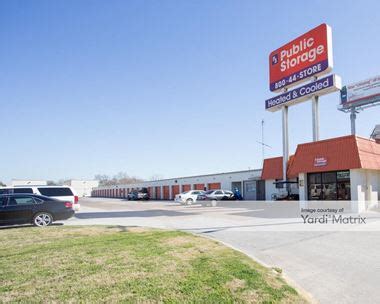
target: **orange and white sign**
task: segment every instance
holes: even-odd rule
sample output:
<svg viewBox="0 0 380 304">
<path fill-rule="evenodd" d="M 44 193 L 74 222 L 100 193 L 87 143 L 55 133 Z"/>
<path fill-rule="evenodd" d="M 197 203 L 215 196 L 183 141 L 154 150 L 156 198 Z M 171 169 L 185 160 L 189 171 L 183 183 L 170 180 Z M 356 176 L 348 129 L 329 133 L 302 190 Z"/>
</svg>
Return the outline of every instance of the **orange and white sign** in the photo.
<svg viewBox="0 0 380 304">
<path fill-rule="evenodd" d="M 332 32 L 330 27 L 326 24 L 322 24 L 272 52 L 269 57 L 270 77 L 270 90 L 276 92 L 295 85 L 300 82 L 316 76 L 328 73 L 333 68 L 332 49 Z"/>
</svg>

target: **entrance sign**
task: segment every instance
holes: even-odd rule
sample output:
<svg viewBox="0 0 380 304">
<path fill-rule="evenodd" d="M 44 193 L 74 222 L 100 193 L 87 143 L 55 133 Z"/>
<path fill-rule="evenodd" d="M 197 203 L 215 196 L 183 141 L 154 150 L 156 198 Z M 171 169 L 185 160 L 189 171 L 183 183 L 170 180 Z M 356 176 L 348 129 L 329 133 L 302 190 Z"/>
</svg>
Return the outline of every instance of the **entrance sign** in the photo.
<svg viewBox="0 0 380 304">
<path fill-rule="evenodd" d="M 341 80 L 339 76 L 335 75 L 329 75 L 329 76 L 322 78 L 282 94 L 272 98 L 265 101 L 265 106 L 266 110 L 274 112 L 280 110 L 282 106 L 286 105 L 287 106 L 293 105 L 310 99 L 316 95 L 321 96 L 341 89 Z"/>
<path fill-rule="evenodd" d="M 269 58 L 269 87 L 272 92 L 283 92 L 279 95 L 265 101 L 265 109 L 272 112 L 282 109 L 282 132 L 283 154 L 283 181 L 287 182 L 287 165 L 289 157 L 288 113 L 289 106 L 312 98 L 312 113 L 313 141 L 319 141 L 319 96 L 342 89 L 341 88 L 341 81 L 339 77 L 335 75 L 330 75 L 320 79 L 316 78 L 330 72 L 333 66 L 332 49 L 332 29 L 326 24 L 322 24 L 270 53 Z M 287 89 L 307 80 L 313 78 L 312 82 L 298 87 L 288 92 Z M 322 159 L 314 161 L 314 166 L 323 166 L 327 164 L 327 160 Z M 287 189 L 290 194 L 290 187 Z"/>
<path fill-rule="evenodd" d="M 355 106 L 356 107 L 365 105 L 380 101 L 380 75 L 354 84 L 348 85 L 343 87 L 341 91 L 341 107 L 346 108 Z"/>
<path fill-rule="evenodd" d="M 317 76 L 328 73 L 333 68 L 332 49 L 332 32 L 330 27 L 326 24 L 322 24 L 290 42 L 271 53 L 269 57 L 270 75 L 270 90 L 276 92 L 295 85 L 301 81 Z"/>
</svg>

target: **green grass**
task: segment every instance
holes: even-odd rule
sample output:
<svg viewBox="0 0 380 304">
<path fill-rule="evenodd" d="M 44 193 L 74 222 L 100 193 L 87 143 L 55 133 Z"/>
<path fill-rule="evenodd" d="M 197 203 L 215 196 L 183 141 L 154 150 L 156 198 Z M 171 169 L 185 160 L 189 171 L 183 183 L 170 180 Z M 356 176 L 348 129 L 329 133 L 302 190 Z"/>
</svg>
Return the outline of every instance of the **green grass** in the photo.
<svg viewBox="0 0 380 304">
<path fill-rule="evenodd" d="M 211 240 L 180 232 L 142 229 L 127 229 L 123 227 L 105 227 L 101 226 L 73 227 L 54 226 L 47 228 L 21 228 L 0 230 L 1 249 L 0 254 L 0 303 L 63 303 L 113 303 L 117 302 L 136 303 L 296 303 L 305 302 L 296 291 L 285 283 L 278 272 L 263 267 L 242 254 Z"/>
</svg>

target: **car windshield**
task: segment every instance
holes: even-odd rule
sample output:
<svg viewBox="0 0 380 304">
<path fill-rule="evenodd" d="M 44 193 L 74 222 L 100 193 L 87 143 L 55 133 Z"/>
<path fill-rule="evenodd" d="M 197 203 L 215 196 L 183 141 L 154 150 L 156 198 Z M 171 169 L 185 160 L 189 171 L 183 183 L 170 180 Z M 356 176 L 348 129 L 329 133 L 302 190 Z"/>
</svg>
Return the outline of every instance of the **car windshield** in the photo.
<svg viewBox="0 0 380 304">
<path fill-rule="evenodd" d="M 211 190 L 204 192 L 204 194 L 210 194 L 214 192 L 214 190 Z"/>
<path fill-rule="evenodd" d="M 184 195 L 189 193 L 191 191 L 187 191 L 180 193 Z"/>
</svg>

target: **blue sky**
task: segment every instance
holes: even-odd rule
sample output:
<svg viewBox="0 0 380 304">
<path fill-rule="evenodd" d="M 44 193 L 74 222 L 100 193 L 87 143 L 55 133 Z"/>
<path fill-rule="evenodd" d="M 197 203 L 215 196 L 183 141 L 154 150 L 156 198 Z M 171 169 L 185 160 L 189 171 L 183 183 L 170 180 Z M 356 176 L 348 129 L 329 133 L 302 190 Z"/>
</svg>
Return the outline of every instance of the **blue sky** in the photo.
<svg viewBox="0 0 380 304">
<path fill-rule="evenodd" d="M 147 179 L 156 174 L 167 177 L 202 174 L 261 167 L 261 119 L 265 119 L 265 142 L 273 148 L 266 150 L 266 157 L 282 155 L 281 112 L 272 113 L 264 111 L 264 100 L 274 95 L 268 89 L 268 53 L 324 21 L 333 28 L 334 72 L 341 76 L 344 84 L 355 82 L 379 74 L 380 20 L 378 16 L 380 5 L 377 1 L 278 1 L 82 1 L 0 1 L 0 60 L 1 136 L 3 140 L 1 152 L 0 180 L 7 181 L 13 178 L 92 178 L 96 173 L 114 174 L 120 171 Z M 320 98 L 321 139 L 350 134 L 349 115 L 336 111 L 340 96 L 336 93 Z M 290 142 L 292 153 L 298 143 L 311 141 L 311 103 L 307 102 L 290 108 Z M 367 137 L 379 119 L 380 108 L 372 108 L 360 113 L 357 120 L 357 134 Z"/>
</svg>

